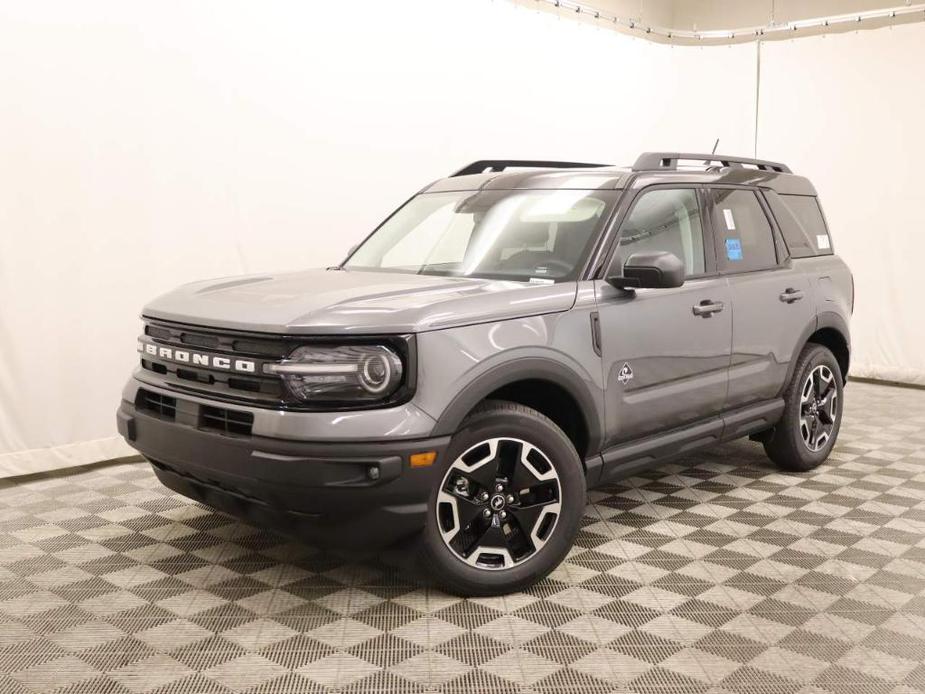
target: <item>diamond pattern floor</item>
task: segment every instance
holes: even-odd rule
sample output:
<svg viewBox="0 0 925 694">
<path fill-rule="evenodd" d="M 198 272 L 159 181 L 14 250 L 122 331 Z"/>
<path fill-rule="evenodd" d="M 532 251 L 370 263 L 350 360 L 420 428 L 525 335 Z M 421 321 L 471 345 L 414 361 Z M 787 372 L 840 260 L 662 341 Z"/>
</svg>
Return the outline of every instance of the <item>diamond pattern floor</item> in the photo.
<svg viewBox="0 0 925 694">
<path fill-rule="evenodd" d="M 553 576 L 530 591 L 501 598 L 465 600 L 445 595 L 408 571 L 400 555 L 360 562 L 322 553 L 212 511 L 163 489 L 144 463 L 127 463 L 0 482 L 0 692 L 172 693 L 211 692 L 598 692 L 901 693 L 925 691 L 925 392 L 853 382 L 846 391 L 847 410 L 839 444 L 828 463 L 810 475 L 782 474 L 771 467 L 758 444 L 737 441 L 593 493 L 575 549 Z"/>
</svg>

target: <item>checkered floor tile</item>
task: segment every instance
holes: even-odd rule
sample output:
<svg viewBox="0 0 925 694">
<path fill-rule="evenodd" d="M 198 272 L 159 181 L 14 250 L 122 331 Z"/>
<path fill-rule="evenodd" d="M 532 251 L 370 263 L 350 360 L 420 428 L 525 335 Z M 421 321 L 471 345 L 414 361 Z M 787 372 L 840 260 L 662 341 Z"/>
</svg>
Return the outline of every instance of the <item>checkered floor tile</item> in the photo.
<svg viewBox="0 0 925 694">
<path fill-rule="evenodd" d="M 845 393 L 848 406 L 839 444 L 827 464 L 811 474 L 784 474 L 771 467 L 758 444 L 737 441 L 592 493 L 582 531 L 570 556 L 551 577 L 529 591 L 500 598 L 464 600 L 444 594 L 407 570 L 400 557 L 387 556 L 361 562 L 328 554 L 247 525 L 167 491 L 143 463 L 125 463 L 0 482 L 0 691 L 7 693 L 282 692 L 592 692 L 904 693 L 925 691 L 925 392 L 853 382 Z"/>
</svg>

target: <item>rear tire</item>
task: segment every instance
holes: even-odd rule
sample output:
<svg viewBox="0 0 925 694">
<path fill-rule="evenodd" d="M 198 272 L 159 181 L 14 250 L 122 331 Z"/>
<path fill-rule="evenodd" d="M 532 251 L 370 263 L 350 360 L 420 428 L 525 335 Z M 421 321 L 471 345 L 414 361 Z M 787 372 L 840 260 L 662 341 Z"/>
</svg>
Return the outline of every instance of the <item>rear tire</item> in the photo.
<svg viewBox="0 0 925 694">
<path fill-rule="evenodd" d="M 843 383 L 839 365 L 831 351 L 822 345 L 808 343 L 798 358 L 791 381 L 784 394 L 785 407 L 781 418 L 770 435 L 763 443 L 768 457 L 782 469 L 801 472 L 813 469 L 826 460 L 835 444 L 839 432 L 843 406 Z"/>
<path fill-rule="evenodd" d="M 485 596 L 505 594 L 523 589 L 547 576 L 567 555 L 577 533 L 586 504 L 586 484 L 582 464 L 572 442 L 553 421 L 529 407 L 503 401 L 488 401 L 470 414 L 453 437 L 445 455 L 440 485 L 431 492 L 423 538 L 424 557 L 429 571 L 449 592 L 466 596 Z"/>
</svg>

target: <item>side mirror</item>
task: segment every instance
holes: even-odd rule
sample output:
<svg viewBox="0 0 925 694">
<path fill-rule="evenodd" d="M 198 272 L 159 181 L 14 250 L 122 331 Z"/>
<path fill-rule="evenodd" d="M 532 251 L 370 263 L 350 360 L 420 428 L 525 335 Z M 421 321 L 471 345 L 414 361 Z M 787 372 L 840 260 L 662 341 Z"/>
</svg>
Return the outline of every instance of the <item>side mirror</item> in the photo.
<svg viewBox="0 0 925 694">
<path fill-rule="evenodd" d="M 639 252 L 631 255 L 624 264 L 622 276 L 614 276 L 606 278 L 608 282 L 615 287 L 623 289 L 644 288 L 666 288 L 679 287 L 684 283 L 685 275 L 683 262 L 672 253 L 663 251 Z"/>
</svg>

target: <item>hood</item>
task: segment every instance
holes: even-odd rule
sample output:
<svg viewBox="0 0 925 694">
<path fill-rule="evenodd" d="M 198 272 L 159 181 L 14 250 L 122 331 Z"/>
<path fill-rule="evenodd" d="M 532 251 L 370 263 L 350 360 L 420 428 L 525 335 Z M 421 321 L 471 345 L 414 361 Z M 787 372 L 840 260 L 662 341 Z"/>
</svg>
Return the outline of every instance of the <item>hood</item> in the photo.
<svg viewBox="0 0 925 694">
<path fill-rule="evenodd" d="M 144 308 L 144 316 L 189 324 L 249 331 L 300 334 L 335 334 L 410 333 L 568 310 L 574 304 L 577 287 L 575 282 L 545 285 L 471 278 L 432 276 L 398 273 L 337 270 L 310 270 L 294 273 L 227 278 L 188 284 L 156 299 Z"/>
</svg>

